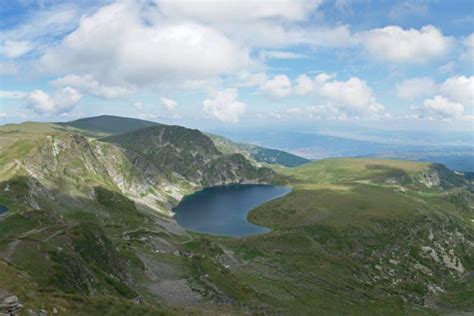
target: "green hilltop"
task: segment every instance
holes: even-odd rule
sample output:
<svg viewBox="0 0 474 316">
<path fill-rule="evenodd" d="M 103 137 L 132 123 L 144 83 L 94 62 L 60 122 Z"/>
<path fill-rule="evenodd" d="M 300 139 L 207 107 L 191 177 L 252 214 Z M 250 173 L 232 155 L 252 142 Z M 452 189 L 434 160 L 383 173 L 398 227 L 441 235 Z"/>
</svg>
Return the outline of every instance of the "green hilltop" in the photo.
<svg viewBox="0 0 474 316">
<path fill-rule="evenodd" d="M 253 146 L 240 145 L 187 128 L 105 116 L 63 124 L 30 122 L 0 126 L 0 204 L 10 209 L 0 217 L 0 293 L 16 294 L 26 310 L 73 315 L 245 314 L 320 315 L 431 315 L 473 312 L 474 278 L 474 203 L 472 182 L 439 164 L 377 159 L 328 159 L 288 168 L 284 166 L 289 160 L 260 161 L 251 154 Z M 203 187 L 228 183 L 275 183 L 289 185 L 293 190 L 288 195 L 268 202 L 251 211 L 248 218 L 252 222 L 272 229 L 271 233 L 241 238 L 218 237 L 186 231 L 173 220 L 171 210 L 183 196 Z"/>
</svg>

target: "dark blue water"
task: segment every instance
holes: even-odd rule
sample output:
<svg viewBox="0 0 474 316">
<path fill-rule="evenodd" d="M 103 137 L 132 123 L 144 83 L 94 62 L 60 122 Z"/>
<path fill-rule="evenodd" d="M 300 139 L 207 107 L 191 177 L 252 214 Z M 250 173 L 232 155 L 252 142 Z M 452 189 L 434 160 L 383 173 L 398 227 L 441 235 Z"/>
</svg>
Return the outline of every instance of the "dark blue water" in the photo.
<svg viewBox="0 0 474 316">
<path fill-rule="evenodd" d="M 232 237 L 253 235 L 267 232 L 271 230 L 251 223 L 247 221 L 247 215 L 250 210 L 265 202 L 285 195 L 291 191 L 289 187 L 268 185 L 228 185 L 206 188 L 189 196 L 185 196 L 178 206 L 173 209 L 177 222 L 182 226 L 193 231 L 216 235 L 232 236 Z"/>
<path fill-rule="evenodd" d="M 8 211 L 8 208 L 6 206 L 0 205 L 0 214 L 4 213 L 4 212 Z"/>
</svg>

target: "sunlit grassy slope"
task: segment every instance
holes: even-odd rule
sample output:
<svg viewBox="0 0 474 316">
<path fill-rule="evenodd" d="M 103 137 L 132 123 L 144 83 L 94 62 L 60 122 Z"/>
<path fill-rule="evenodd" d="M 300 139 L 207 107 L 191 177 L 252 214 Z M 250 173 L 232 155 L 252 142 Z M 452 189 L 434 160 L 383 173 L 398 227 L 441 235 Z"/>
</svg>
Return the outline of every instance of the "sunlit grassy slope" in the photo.
<svg viewBox="0 0 474 316">
<path fill-rule="evenodd" d="M 474 270 L 472 194 L 459 187 L 448 190 L 428 186 L 424 183 L 430 173 L 439 171 L 440 166 L 414 162 L 365 159 L 329 159 L 283 171 L 291 180 L 292 192 L 286 196 L 262 205 L 251 212 L 249 218 L 253 223 L 274 228 L 272 233 L 243 240 L 223 241 L 248 261 L 245 267 L 236 272 L 237 279 L 220 279 L 224 283 L 230 282 L 229 291 L 247 287 L 260 294 L 264 302 L 282 309 L 308 315 L 315 311 L 322 314 L 436 314 L 456 310 L 473 310 L 472 292 L 473 282 L 465 273 Z M 445 183 L 461 180 L 455 175 L 450 173 Z"/>
</svg>

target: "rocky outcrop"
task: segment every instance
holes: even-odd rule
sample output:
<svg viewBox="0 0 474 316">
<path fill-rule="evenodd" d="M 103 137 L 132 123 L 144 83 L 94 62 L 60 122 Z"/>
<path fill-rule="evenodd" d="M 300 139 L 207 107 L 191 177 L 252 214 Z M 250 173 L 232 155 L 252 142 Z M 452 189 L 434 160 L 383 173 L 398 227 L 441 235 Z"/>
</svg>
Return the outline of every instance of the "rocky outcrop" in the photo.
<svg viewBox="0 0 474 316">
<path fill-rule="evenodd" d="M 443 165 L 439 164 L 431 164 L 431 165 L 419 173 L 415 176 L 415 180 L 420 183 L 429 188 L 433 188 L 448 189 L 455 187 L 459 187 L 468 186 L 469 184 L 463 176 L 452 171 Z"/>
<path fill-rule="evenodd" d="M 24 307 L 23 306 L 20 302 L 17 296 L 11 294 L 4 290 L 0 289 L 0 315 L 18 315 L 22 309 Z"/>
</svg>

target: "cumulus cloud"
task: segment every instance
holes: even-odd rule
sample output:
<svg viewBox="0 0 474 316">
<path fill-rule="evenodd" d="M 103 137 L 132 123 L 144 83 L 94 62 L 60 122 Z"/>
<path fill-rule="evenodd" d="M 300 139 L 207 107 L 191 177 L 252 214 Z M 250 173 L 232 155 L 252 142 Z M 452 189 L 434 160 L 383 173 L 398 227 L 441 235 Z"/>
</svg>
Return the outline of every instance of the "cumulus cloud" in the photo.
<svg viewBox="0 0 474 316">
<path fill-rule="evenodd" d="M 81 99 L 81 94 L 76 90 L 70 87 L 65 87 L 65 88 L 58 90 L 51 95 L 50 95 L 43 91 L 38 89 L 33 91 L 26 96 L 27 106 L 31 109 L 39 114 L 62 114 L 70 112 L 77 104 Z"/>
<path fill-rule="evenodd" d="M 260 85 L 260 89 L 272 98 L 277 99 L 286 97 L 290 95 L 292 86 L 289 78 L 285 75 L 276 75 L 271 79 L 267 80 Z"/>
<path fill-rule="evenodd" d="M 437 87 L 435 83 L 432 78 L 426 77 L 421 77 L 419 78 L 414 78 L 405 80 L 400 83 L 396 85 L 396 93 L 399 98 L 404 99 L 411 100 L 415 99 L 419 97 L 432 95 L 436 91 Z"/>
<path fill-rule="evenodd" d="M 376 58 L 393 62 L 419 63 L 423 63 L 446 54 L 449 50 L 451 45 L 451 39 L 444 36 L 435 26 L 430 25 L 422 27 L 420 30 L 414 29 L 405 30 L 398 26 L 387 26 L 383 28 L 374 29 L 360 33 L 357 36 L 370 54 Z"/>
<path fill-rule="evenodd" d="M 421 117 L 438 118 L 444 118 L 465 119 L 473 116 L 474 108 L 474 76 L 467 77 L 465 76 L 455 76 L 447 79 L 441 84 L 436 85 L 436 89 L 431 89 L 427 95 L 433 96 L 424 100 L 423 106 L 419 108 L 415 108 L 415 111 L 419 111 Z"/>
<path fill-rule="evenodd" d="M 59 78 L 51 82 L 53 86 L 60 87 L 65 87 L 67 86 L 72 87 L 82 92 L 102 98 L 108 99 L 113 98 L 118 98 L 122 97 L 127 96 L 134 92 L 133 88 L 128 86 L 112 85 L 103 84 L 97 81 L 92 75 L 88 74 L 84 75 L 79 75 L 71 74 Z"/>
<path fill-rule="evenodd" d="M 323 84 L 320 91 L 321 97 L 326 100 L 327 104 L 333 107 L 342 114 L 353 117 L 364 116 L 368 115 L 373 116 L 383 114 L 384 107 L 376 101 L 376 99 L 366 82 L 356 77 L 352 77 L 346 81 L 330 81 Z"/>
<path fill-rule="evenodd" d="M 460 103 L 466 106 L 474 107 L 474 76 L 467 77 L 463 76 L 456 76 L 447 79 L 440 87 L 440 92 L 447 97 L 452 100 Z"/>
<path fill-rule="evenodd" d="M 311 93 L 314 89 L 313 80 L 306 75 L 307 74 L 301 74 L 297 79 L 297 80 L 295 88 L 295 94 L 298 95 L 305 95 Z"/>
<path fill-rule="evenodd" d="M 246 105 L 238 100 L 238 91 L 235 89 L 226 89 L 222 91 L 213 92 L 208 98 L 203 101 L 203 108 L 205 112 L 215 117 L 219 120 L 224 122 L 233 123 L 237 123 L 239 120 L 241 115 L 243 115 L 246 109 Z"/>
<path fill-rule="evenodd" d="M 305 75 L 300 75 L 297 80 L 294 92 L 298 95 L 303 95 L 312 94 L 320 98 L 321 106 L 311 107 L 311 112 L 320 116 L 324 114 L 330 117 L 345 119 L 350 118 L 369 117 L 373 118 L 378 117 L 385 117 L 388 115 L 385 111 L 384 106 L 378 103 L 371 89 L 366 82 L 357 77 L 352 77 L 345 81 L 332 80 L 334 76 L 326 73 L 322 73 L 317 75 L 312 79 Z"/>
<path fill-rule="evenodd" d="M 182 21 L 173 22 L 146 14 L 153 10 L 144 2 L 119 2 L 102 7 L 94 14 L 81 19 L 78 28 L 65 37 L 58 45 L 49 49 L 41 59 L 41 66 L 47 71 L 55 73 L 75 73 L 79 75 L 91 75 L 97 80 L 113 85 L 132 85 L 140 86 L 159 83 L 204 79 L 244 68 L 250 63 L 249 51 L 235 43 L 218 30 L 205 25 Z"/>
<path fill-rule="evenodd" d="M 163 97 L 159 100 L 161 101 L 161 105 L 167 110 L 169 111 L 174 110 L 177 106 L 177 101 L 174 100 L 170 98 Z"/>
<path fill-rule="evenodd" d="M 298 77 L 297 80 L 295 88 L 295 94 L 298 95 L 304 95 L 312 93 L 318 90 L 322 85 L 333 77 L 333 76 L 326 73 L 322 73 L 315 76 L 314 79 L 309 78 L 306 74 L 303 74 Z"/>
<path fill-rule="evenodd" d="M 213 2 L 209 1 L 181 1 L 159 0 L 158 3 L 164 16 L 171 19 L 180 20 L 191 20 L 210 25 L 221 30 L 226 34 L 249 47 L 256 48 L 281 48 L 301 44 L 309 44 L 314 46 L 335 47 L 346 46 L 351 42 L 349 29 L 344 26 L 331 27 L 307 26 L 300 25 L 316 14 L 323 1 L 319 0 L 300 1 L 286 0 L 273 1 L 247 0 L 243 1 L 235 0 Z M 284 56 L 288 57 L 291 55 L 277 53 L 276 58 Z M 297 57 L 293 54 L 291 58 Z"/>
<path fill-rule="evenodd" d="M 462 104 L 455 102 L 453 102 L 442 96 L 437 95 L 432 99 L 428 99 L 424 101 L 423 109 L 425 113 L 429 116 L 429 115 L 433 116 L 437 118 L 461 118 L 464 114 L 464 108 Z"/>
</svg>

